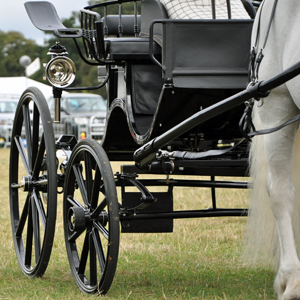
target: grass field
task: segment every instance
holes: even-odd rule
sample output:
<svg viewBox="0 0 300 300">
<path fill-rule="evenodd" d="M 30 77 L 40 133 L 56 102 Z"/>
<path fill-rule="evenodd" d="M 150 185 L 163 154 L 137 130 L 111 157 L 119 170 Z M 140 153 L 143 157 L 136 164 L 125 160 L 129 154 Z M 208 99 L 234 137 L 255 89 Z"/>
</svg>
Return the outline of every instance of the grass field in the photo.
<svg viewBox="0 0 300 300">
<path fill-rule="evenodd" d="M 105 298 L 110 299 L 252 299 L 276 299 L 273 290 L 273 280 L 274 274 L 271 270 L 254 269 L 244 264 L 241 256 L 244 227 L 246 218 L 219 218 L 174 220 L 174 233 L 146 234 L 121 234 L 120 252 L 117 272 L 112 286 Z M 78 289 L 70 272 L 64 242 L 61 197 L 59 197 L 55 240 L 51 258 L 47 271 L 42 278 L 28 279 L 21 273 L 16 259 L 11 235 L 10 220 L 8 183 L 9 163 L 9 149 L 0 149 L 0 203 L 1 207 L 0 220 L 1 224 L 0 237 L 1 246 L 0 251 L 0 299 L 88 299 L 92 296 L 82 294 Z M 181 209 L 206 208 L 210 206 L 210 192 L 204 189 L 178 188 L 174 192 L 175 209 Z M 247 191 L 237 190 L 222 190 L 217 192 L 217 197 L 221 199 L 219 206 L 247 207 Z M 118 171 L 118 165 L 113 163 L 114 170 Z"/>
</svg>

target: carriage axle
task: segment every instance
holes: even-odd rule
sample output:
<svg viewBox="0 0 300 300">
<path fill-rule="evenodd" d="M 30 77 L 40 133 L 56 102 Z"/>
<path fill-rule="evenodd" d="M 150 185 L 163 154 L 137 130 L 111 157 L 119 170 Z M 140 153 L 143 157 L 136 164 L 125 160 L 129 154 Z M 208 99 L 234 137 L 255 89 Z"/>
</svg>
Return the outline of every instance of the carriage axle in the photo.
<svg viewBox="0 0 300 300">
<path fill-rule="evenodd" d="M 175 211 L 170 212 L 150 213 L 140 213 L 128 215 L 120 215 L 120 220 L 122 223 L 126 221 L 148 220 L 171 219 L 199 218 L 216 217 L 243 217 L 248 216 L 248 209 L 230 209 L 220 208 L 212 209 L 214 208 L 209 208 L 205 210 L 197 210 Z"/>
</svg>

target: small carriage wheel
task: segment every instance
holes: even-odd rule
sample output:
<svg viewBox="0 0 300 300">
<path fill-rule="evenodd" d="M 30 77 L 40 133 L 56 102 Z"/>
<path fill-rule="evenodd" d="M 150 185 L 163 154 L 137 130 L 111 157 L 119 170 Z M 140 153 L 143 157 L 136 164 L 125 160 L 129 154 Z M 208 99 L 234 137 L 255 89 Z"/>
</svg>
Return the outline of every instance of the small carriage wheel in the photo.
<svg viewBox="0 0 300 300">
<path fill-rule="evenodd" d="M 56 191 L 57 189 L 56 156 L 54 133 L 50 113 L 45 98 L 39 89 L 32 87 L 26 90 L 22 95 L 17 106 L 12 133 L 10 156 L 9 188 L 10 190 L 10 210 L 13 239 L 18 262 L 23 273 L 29 277 L 42 276 L 46 269 L 50 258 L 55 230 L 57 199 Z"/>
<path fill-rule="evenodd" d="M 80 290 L 86 293 L 94 293 L 105 294 L 109 289 L 112 283 L 116 270 L 118 257 L 120 232 L 119 223 L 119 207 L 117 196 L 115 181 L 109 161 L 105 152 L 97 141 L 90 139 L 84 139 L 79 142 L 73 150 L 69 160 L 65 179 L 63 205 L 64 224 L 65 240 L 70 267 L 74 278 Z"/>
</svg>

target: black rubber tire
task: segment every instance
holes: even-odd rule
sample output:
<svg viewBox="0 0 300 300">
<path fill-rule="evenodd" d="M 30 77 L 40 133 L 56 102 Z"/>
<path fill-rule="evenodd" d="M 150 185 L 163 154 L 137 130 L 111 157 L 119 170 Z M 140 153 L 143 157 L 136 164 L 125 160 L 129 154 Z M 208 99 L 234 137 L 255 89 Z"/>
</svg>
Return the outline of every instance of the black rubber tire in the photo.
<svg viewBox="0 0 300 300">
<path fill-rule="evenodd" d="M 10 208 L 13 239 L 18 262 L 23 273 L 29 277 L 38 277 L 43 275 L 48 265 L 51 253 L 55 230 L 57 199 L 57 192 L 56 154 L 54 134 L 49 108 L 43 95 L 39 89 L 30 86 L 22 95 L 17 106 L 12 133 L 10 156 L 9 189 L 10 187 Z"/>
<path fill-rule="evenodd" d="M 68 165 L 65 179 L 63 204 L 64 226 L 66 247 L 71 270 L 76 283 L 82 292 L 87 293 L 94 293 L 105 294 L 109 289 L 113 281 L 116 270 L 118 258 L 120 233 L 119 216 L 119 207 L 117 196 L 115 181 L 109 161 L 105 152 L 98 142 L 92 139 L 87 138 L 80 141 L 73 150 Z"/>
</svg>

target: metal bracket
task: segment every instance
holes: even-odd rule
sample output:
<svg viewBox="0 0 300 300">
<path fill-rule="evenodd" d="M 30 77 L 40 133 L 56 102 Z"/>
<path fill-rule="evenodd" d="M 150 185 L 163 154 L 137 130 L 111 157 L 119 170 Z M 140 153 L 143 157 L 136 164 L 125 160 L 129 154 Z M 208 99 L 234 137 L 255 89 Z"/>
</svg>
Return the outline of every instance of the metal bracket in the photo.
<svg viewBox="0 0 300 300">
<path fill-rule="evenodd" d="M 140 204 L 134 207 L 130 208 L 123 208 L 124 211 L 133 211 L 137 209 L 143 209 L 147 207 L 151 204 L 157 201 L 150 192 L 140 181 L 139 181 L 135 179 L 139 176 L 136 174 L 116 173 L 117 179 L 121 184 L 119 184 L 123 187 L 129 183 L 131 185 L 136 187 L 141 193 Z"/>
</svg>

